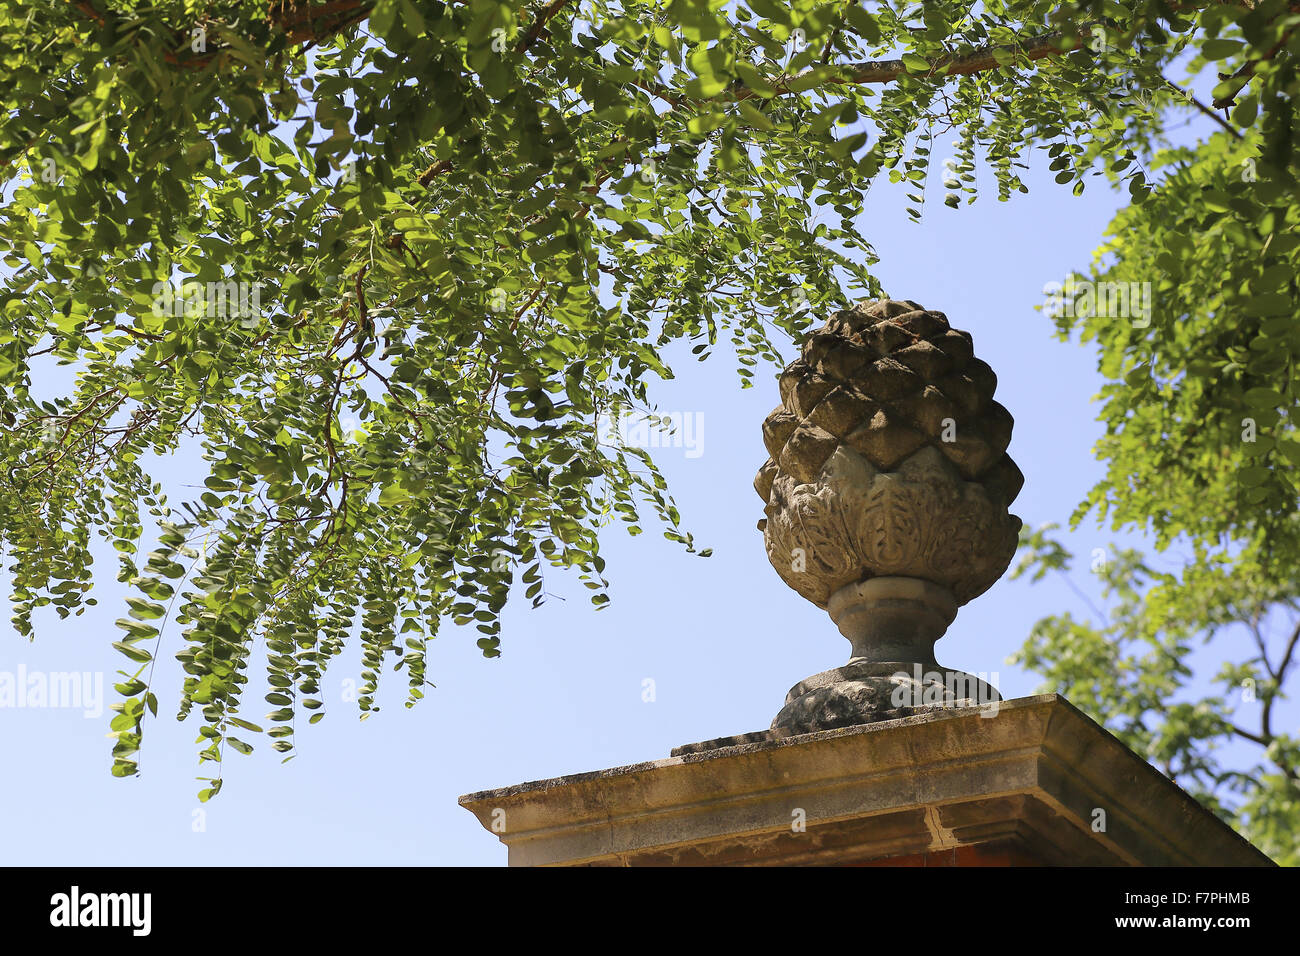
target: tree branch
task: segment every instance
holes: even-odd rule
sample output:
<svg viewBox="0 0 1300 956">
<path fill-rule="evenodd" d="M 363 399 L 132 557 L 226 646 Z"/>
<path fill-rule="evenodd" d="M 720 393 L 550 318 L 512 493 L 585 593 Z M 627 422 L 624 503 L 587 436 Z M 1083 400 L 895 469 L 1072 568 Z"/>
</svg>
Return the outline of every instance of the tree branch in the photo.
<svg viewBox="0 0 1300 956">
<path fill-rule="evenodd" d="M 1214 107 L 1220 109 L 1227 109 L 1233 105 L 1238 94 L 1254 75 L 1258 63 L 1270 61 L 1276 56 L 1278 52 L 1285 48 L 1295 28 L 1293 26 L 1285 30 L 1278 41 L 1258 59 L 1249 59 L 1233 74 L 1219 74 L 1219 80 L 1243 79 L 1242 86 L 1230 95 L 1226 97 L 1216 98 L 1213 102 Z M 1293 11 L 1295 5 L 1291 4 Z"/>
<path fill-rule="evenodd" d="M 1198 110 L 1214 121 L 1239 141 L 1243 139 L 1243 134 L 1232 126 L 1222 117 L 1200 101 L 1191 93 L 1185 90 L 1167 78 L 1163 78 L 1169 88 L 1175 91 Z"/>
<path fill-rule="evenodd" d="M 550 4 L 538 13 L 526 34 L 516 46 L 515 53 L 521 54 L 527 51 L 541 36 L 547 24 L 570 0 L 553 0 Z"/>
<path fill-rule="evenodd" d="M 1297 643 L 1300 639 L 1300 623 L 1298 623 L 1292 632 L 1285 647 L 1282 658 L 1278 666 L 1276 678 L 1279 684 L 1284 680 L 1287 670 L 1292 662 Z"/>
<path fill-rule="evenodd" d="M 966 75 L 1003 67 L 996 56 L 1001 53 L 1033 61 L 1070 52 L 1078 48 L 1096 23 L 1080 24 L 1078 37 L 1071 37 L 1059 32 L 1038 36 L 1019 44 L 990 45 L 963 55 L 945 55 L 930 61 L 930 70 L 922 75 L 927 77 Z M 842 76 L 829 76 L 816 85 L 852 85 L 893 82 L 904 75 L 917 73 L 905 65 L 900 58 L 839 65 Z M 819 68 L 812 68 L 776 84 L 778 96 L 791 92 L 790 86 L 821 74 Z M 742 89 L 733 98 L 736 102 L 760 95 L 751 89 Z"/>
</svg>

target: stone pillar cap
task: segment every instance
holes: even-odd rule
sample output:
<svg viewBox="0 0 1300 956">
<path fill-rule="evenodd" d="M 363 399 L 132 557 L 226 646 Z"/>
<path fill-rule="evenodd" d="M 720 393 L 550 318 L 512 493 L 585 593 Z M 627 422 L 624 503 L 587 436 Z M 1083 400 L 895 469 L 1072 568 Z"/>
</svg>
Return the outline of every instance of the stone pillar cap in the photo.
<svg viewBox="0 0 1300 956">
<path fill-rule="evenodd" d="M 468 794 L 459 801 L 508 846 L 510 865 L 646 865 L 825 864 L 864 862 L 968 846 L 1013 846 L 1021 856 L 1056 865 L 1270 866 L 1272 861 L 1196 801 L 1059 695 L 1046 695 L 1003 701 L 995 717 L 973 708 L 941 711 L 787 738 L 768 737 L 655 761 Z M 791 818 L 797 810 L 803 812 L 807 829 L 795 833 Z"/>
</svg>

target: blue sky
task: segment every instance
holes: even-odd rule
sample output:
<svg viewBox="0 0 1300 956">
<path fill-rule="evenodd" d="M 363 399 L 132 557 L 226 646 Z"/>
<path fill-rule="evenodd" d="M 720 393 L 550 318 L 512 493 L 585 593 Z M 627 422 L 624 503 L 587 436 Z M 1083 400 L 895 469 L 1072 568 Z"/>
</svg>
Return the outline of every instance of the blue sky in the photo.
<svg viewBox="0 0 1300 956">
<path fill-rule="evenodd" d="M 355 647 L 334 662 L 325 680 L 328 718 L 298 733 L 299 756 L 283 767 L 262 737 L 252 757 L 227 756 L 224 791 L 208 805 L 198 803 L 197 725 L 173 720 L 181 675 L 165 642 L 159 659 L 160 720 L 149 722 L 137 779 L 111 778 L 107 713 L 93 720 L 72 709 L 0 708 L 8 785 L 0 793 L 0 817 L 9 821 L 0 863 L 66 865 L 505 864 L 506 849 L 455 801 L 461 793 L 669 756 L 676 744 L 766 728 L 792 683 L 847 660 L 849 647 L 826 615 L 786 587 L 767 563 L 757 523 L 763 508 L 750 483 L 765 457 L 759 426 L 778 401 L 774 370 L 744 391 L 725 351 L 699 365 L 683 349 L 673 356 L 677 378 L 651 387 L 660 411 L 689 413 L 702 423 L 696 451 L 668 448 L 656 452 L 687 527 L 714 555 L 704 560 L 661 538 L 650 523 L 638 539 L 613 524 L 603 538 L 613 604 L 597 613 L 577 579 L 548 574 L 549 602 L 534 612 L 521 597 L 504 611 L 502 657 L 486 661 L 475 646 L 477 631 L 447 625 L 430 649 L 429 678 L 438 686 L 413 710 L 403 708 L 405 676 L 385 672 L 378 713 L 362 723 L 344 696 L 344 681 L 360 673 Z M 1058 342 L 1041 312 L 1044 285 L 1086 265 L 1121 198 L 1095 179 L 1081 199 L 1053 183 L 1041 153 L 1026 178 L 1032 192 L 999 204 L 983 170 L 981 201 L 955 211 L 942 206 L 937 165 L 924 224 L 907 223 L 902 186 L 879 183 L 866 199 L 863 226 L 881 259 L 876 271 L 893 297 L 914 299 L 973 334 L 976 352 L 999 374 L 997 397 L 1017 419 L 1010 451 L 1027 478 L 1013 510 L 1031 526 L 1065 519 L 1103 471 L 1090 452 L 1101 431 L 1091 399 L 1101 385 L 1092 348 Z M 1064 581 L 1051 577 L 1038 584 L 1003 580 L 962 610 L 936 651 L 945 666 L 992 674 L 1005 698 L 1030 694 L 1040 681 L 1004 663 L 1040 616 L 1087 607 Z M 67 622 L 45 616 L 34 643 L 0 636 L 0 671 L 104 671 L 107 706 L 120 657 L 111 648 L 125 590 L 113 580 L 116 564 L 107 548 L 99 554 L 98 606 Z M 201 463 L 178 454 L 157 475 L 168 486 L 195 482 Z M 1117 539 L 1089 522 L 1066 541 L 1080 556 Z M 1099 592 L 1084 560 L 1072 579 L 1087 595 Z M 244 716 L 261 714 L 255 675 Z M 654 701 L 643 699 L 646 679 L 654 681 Z"/>
</svg>

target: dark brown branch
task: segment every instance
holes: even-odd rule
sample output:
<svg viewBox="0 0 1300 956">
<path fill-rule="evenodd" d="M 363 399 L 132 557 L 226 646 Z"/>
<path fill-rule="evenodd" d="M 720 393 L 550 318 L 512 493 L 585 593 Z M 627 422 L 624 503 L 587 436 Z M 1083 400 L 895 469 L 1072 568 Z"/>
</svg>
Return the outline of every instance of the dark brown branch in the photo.
<svg viewBox="0 0 1300 956">
<path fill-rule="evenodd" d="M 1265 737 L 1249 731 L 1234 724 L 1228 723 L 1229 729 L 1235 734 L 1245 739 L 1253 742 L 1262 746 L 1267 746 L 1271 741 L 1272 737 Z"/>
<path fill-rule="evenodd" d="M 374 0 L 331 0 L 310 7 L 306 5 L 289 8 L 282 4 L 272 3 L 267 12 L 267 20 L 283 31 L 291 44 L 307 44 L 319 42 L 366 18 L 373 7 Z M 185 44 L 186 35 L 179 50 L 164 50 L 163 60 L 171 65 L 187 69 L 202 69 L 216 59 L 226 48 L 219 48 L 199 53 L 192 53 Z M 102 13 L 88 0 L 70 0 L 70 5 L 101 28 L 108 26 L 110 14 Z"/>
<path fill-rule="evenodd" d="M 285 11 L 283 4 L 273 13 L 269 10 L 270 18 L 285 31 L 291 42 L 317 41 L 341 29 L 344 25 L 364 19 L 368 15 L 374 0 L 331 0 L 325 3 L 312 6 L 298 6 Z"/>
<path fill-rule="evenodd" d="M 1259 625 L 1259 613 L 1257 609 L 1254 613 L 1248 615 L 1239 613 L 1238 616 L 1242 618 L 1251 634 L 1260 655 L 1261 662 L 1268 676 L 1276 682 L 1278 674 L 1273 670 L 1268 657 L 1267 645 Z"/>
<path fill-rule="evenodd" d="M 74 6 L 84 14 L 92 19 L 102 28 L 106 22 L 104 15 L 97 10 L 88 0 L 71 0 Z"/>
<path fill-rule="evenodd" d="M 1281 693 L 1286 671 L 1290 665 L 1297 643 L 1300 638 L 1300 623 L 1294 628 L 1284 651 L 1283 657 L 1276 670 L 1270 669 L 1264 650 L 1256 619 L 1251 621 L 1251 628 L 1261 643 L 1261 655 L 1265 669 L 1273 680 L 1273 687 L 1264 701 L 1261 718 L 1261 735 L 1265 744 L 1271 743 L 1273 739 L 1271 723 L 1273 705 L 1277 696 Z"/>
<path fill-rule="evenodd" d="M 453 164 L 448 160 L 442 160 L 434 163 L 421 173 L 417 180 L 421 186 L 427 186 L 431 181 L 451 168 Z"/>
<path fill-rule="evenodd" d="M 515 53 L 521 54 L 527 51 L 541 36 L 547 24 L 571 0 L 553 0 L 550 4 L 537 14 L 526 34 L 516 46 Z"/>
<path fill-rule="evenodd" d="M 983 72 L 1003 66 L 997 59 L 997 54 L 1008 54 L 1031 61 L 1064 54 L 1076 50 L 1095 24 L 1084 24 L 1079 27 L 1078 37 L 1070 37 L 1062 33 L 1051 33 L 1029 39 L 1020 44 L 990 45 L 963 55 L 945 55 L 930 61 L 930 70 L 924 76 L 956 76 Z M 892 59 L 840 65 L 839 74 L 824 78 L 824 85 L 851 85 L 893 82 L 905 74 L 914 73 L 899 59 Z M 820 70 L 814 68 L 776 84 L 777 95 L 790 93 L 790 87 L 805 78 L 819 74 Z M 760 95 L 753 90 L 743 89 L 731 98 L 738 101 Z"/>
<path fill-rule="evenodd" d="M 1163 78 L 1167 87 L 1203 114 L 1215 122 L 1234 137 L 1239 140 L 1243 139 L 1243 135 L 1222 117 L 1196 98 L 1193 94 L 1179 86 L 1167 78 Z"/>
<path fill-rule="evenodd" d="M 369 263 L 361 267 L 356 278 L 355 285 L 355 291 L 357 296 L 358 306 L 358 322 L 359 330 L 365 328 L 369 321 L 368 313 L 362 284 L 365 275 L 368 270 Z"/>
<path fill-rule="evenodd" d="M 1295 28 L 1291 27 L 1286 30 L 1278 41 L 1258 60 L 1248 60 L 1233 74 L 1219 74 L 1219 80 L 1228 80 L 1243 79 L 1242 85 L 1229 96 L 1217 98 L 1213 101 L 1213 106 L 1218 109 L 1226 109 L 1232 106 L 1238 94 L 1254 75 L 1258 63 L 1272 60 L 1287 44 Z"/>
<path fill-rule="evenodd" d="M 1298 623 L 1292 632 L 1289 638 L 1277 670 L 1277 679 L 1279 684 L 1285 679 L 1286 673 L 1293 660 L 1298 641 L 1300 641 L 1300 623 Z"/>
</svg>

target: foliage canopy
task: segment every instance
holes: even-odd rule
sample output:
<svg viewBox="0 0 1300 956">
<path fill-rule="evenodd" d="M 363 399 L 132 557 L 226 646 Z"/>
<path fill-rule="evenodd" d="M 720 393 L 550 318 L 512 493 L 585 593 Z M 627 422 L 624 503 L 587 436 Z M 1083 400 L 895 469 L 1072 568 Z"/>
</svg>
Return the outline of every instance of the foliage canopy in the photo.
<svg viewBox="0 0 1300 956">
<path fill-rule="evenodd" d="M 411 704 L 426 685 L 424 646 L 444 618 L 478 623 L 484 654 L 498 654 L 500 611 L 513 587 L 538 601 L 547 568 L 571 569 L 606 602 L 597 529 L 618 517 L 636 532 L 648 507 L 689 550 L 693 546 L 650 456 L 600 429 L 601 418 L 648 405 L 651 376 L 670 377 L 664 350 L 685 341 L 702 360 L 720 346 L 734 348 L 743 386 L 819 313 L 880 289 L 859 218 L 864 192 L 881 178 L 903 185 L 921 217 L 937 140 L 955 140 L 942 183 L 949 206 L 975 201 L 977 163 L 992 170 L 1000 199 L 1026 189 L 1018 176 L 1032 148 L 1045 149 L 1058 182 L 1081 194 L 1087 175 L 1105 175 L 1132 195 L 1118 267 L 1161 285 L 1149 328 L 1118 320 L 1090 327 L 1116 385 L 1108 407 L 1112 473 L 1093 499 L 1116 519 L 1213 544 L 1255 536 L 1288 547 L 1296 489 L 1276 465 L 1296 458 L 1289 432 L 1295 329 L 1294 29 L 1300 17 L 1282 0 L 1252 2 L 745 2 L 337 0 L 298 3 L 15 0 L 0 11 L 0 48 L 9 78 L 3 90 L 0 313 L 0 539 L 13 564 L 15 627 L 29 635 L 37 607 L 77 615 L 90 600 L 92 537 L 110 540 L 135 591 L 116 646 L 128 661 L 114 723 L 116 775 L 134 774 L 146 715 L 159 705 L 149 681 L 164 625 L 183 632 L 181 716 L 197 708 L 214 792 L 225 747 L 246 752 L 259 727 L 239 715 L 255 647 L 264 647 L 274 749 L 290 753 L 297 715 L 320 719 L 322 672 L 354 631 L 364 647 L 362 710 L 371 708 L 385 659 L 406 670 Z M 1238 405 L 1205 428 L 1204 404 L 1223 381 L 1272 438 L 1250 448 L 1252 472 L 1222 445 Z M 1190 108 L 1211 115 L 1225 130 L 1197 154 L 1153 163 L 1169 113 Z M 198 449 L 209 470 L 192 499 L 169 504 L 149 464 L 178 450 Z M 1198 102 L 1170 73 L 1211 64 L 1222 76 L 1209 105 Z M 69 366 L 76 377 L 60 391 L 56 366 Z"/>
</svg>

